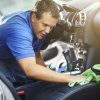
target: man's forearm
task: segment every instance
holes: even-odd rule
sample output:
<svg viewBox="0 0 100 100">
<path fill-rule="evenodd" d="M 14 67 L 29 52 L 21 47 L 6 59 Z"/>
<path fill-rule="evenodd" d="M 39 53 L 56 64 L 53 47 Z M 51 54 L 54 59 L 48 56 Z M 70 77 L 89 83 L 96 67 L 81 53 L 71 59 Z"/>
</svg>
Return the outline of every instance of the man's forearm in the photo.
<svg viewBox="0 0 100 100">
<path fill-rule="evenodd" d="M 53 71 L 52 70 L 47 68 L 40 65 L 38 65 L 36 64 L 34 68 L 34 66 L 30 66 L 30 70 L 28 76 L 32 78 L 39 79 L 37 80 L 42 80 L 52 82 L 65 83 L 71 82 L 75 82 L 81 80 L 83 80 L 83 77 L 78 75 L 78 76 L 67 75 L 62 73 L 60 73 Z"/>
<path fill-rule="evenodd" d="M 81 76 L 72 76 L 64 74 L 63 74 L 53 71 L 52 70 L 42 66 L 43 65 L 36 64 L 35 58 L 34 60 L 31 56 L 30 58 L 27 58 L 19 60 L 19 63 L 24 71 L 28 77 L 30 77 L 34 79 L 35 77 L 35 79 L 47 81 L 52 82 L 57 82 L 61 83 L 74 82 L 80 80 L 82 80 L 85 79 Z"/>
<path fill-rule="evenodd" d="M 29 77 L 41 80 L 52 82 L 59 82 L 66 83 L 71 80 L 66 80 L 70 78 L 66 78 L 69 76 L 59 73 L 55 72 L 47 68 L 40 65 L 35 65 L 35 67 L 33 66 L 32 68 L 30 65 L 30 69 L 31 71 L 30 70 L 28 75 Z"/>
</svg>

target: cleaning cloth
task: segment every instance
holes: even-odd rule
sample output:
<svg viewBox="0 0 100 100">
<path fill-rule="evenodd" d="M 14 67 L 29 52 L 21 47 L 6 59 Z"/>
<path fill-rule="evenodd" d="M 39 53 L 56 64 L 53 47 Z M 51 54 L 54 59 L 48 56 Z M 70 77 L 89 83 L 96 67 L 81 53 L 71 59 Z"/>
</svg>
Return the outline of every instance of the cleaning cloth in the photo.
<svg viewBox="0 0 100 100">
<path fill-rule="evenodd" d="M 89 83 L 93 81 L 97 83 L 100 83 L 100 64 L 97 64 L 95 65 L 91 68 L 88 69 L 81 74 L 87 78 L 81 81 L 73 82 L 68 84 L 69 87 L 72 87 L 76 85 L 84 85 Z"/>
</svg>

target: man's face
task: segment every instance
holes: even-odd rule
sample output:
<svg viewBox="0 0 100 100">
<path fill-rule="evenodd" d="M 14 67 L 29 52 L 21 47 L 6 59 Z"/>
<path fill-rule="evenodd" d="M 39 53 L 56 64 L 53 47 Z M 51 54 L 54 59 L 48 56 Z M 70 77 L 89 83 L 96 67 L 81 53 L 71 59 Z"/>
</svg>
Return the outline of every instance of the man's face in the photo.
<svg viewBox="0 0 100 100">
<path fill-rule="evenodd" d="M 49 34 L 49 32 L 53 29 L 51 28 L 55 27 L 58 21 L 58 20 L 53 17 L 52 17 L 50 12 L 44 12 L 41 16 L 41 18 L 39 19 L 36 18 L 35 14 L 32 15 L 32 25 L 35 33 L 38 39 L 41 39 L 48 34 Z"/>
</svg>

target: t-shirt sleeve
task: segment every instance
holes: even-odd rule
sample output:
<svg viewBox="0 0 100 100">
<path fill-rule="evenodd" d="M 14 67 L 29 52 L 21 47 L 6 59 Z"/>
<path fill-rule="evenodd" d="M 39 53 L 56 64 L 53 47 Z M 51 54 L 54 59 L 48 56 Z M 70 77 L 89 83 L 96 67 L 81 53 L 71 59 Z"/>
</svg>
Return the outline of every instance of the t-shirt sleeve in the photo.
<svg viewBox="0 0 100 100">
<path fill-rule="evenodd" d="M 34 57 L 35 55 L 35 53 L 32 46 L 32 35 L 28 29 L 26 29 L 28 28 L 21 25 L 13 25 L 11 26 L 10 26 L 8 30 L 9 30 L 8 33 L 8 35 L 6 39 L 6 43 L 12 54 L 16 59 L 17 60 L 28 57 Z"/>
</svg>

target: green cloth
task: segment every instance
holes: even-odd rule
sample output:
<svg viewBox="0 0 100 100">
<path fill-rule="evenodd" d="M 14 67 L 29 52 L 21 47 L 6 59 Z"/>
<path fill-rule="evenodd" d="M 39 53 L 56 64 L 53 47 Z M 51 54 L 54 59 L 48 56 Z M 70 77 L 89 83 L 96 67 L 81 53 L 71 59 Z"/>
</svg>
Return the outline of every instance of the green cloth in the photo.
<svg viewBox="0 0 100 100">
<path fill-rule="evenodd" d="M 100 84 L 100 64 L 97 64 L 93 66 L 93 70 L 94 69 L 98 71 L 97 75 L 95 72 L 96 76 L 96 78 L 95 76 L 94 81 L 96 81 L 96 83 Z M 98 73 L 99 73 L 99 74 L 98 75 Z"/>
<path fill-rule="evenodd" d="M 81 74 L 87 78 L 84 80 L 71 83 L 68 84 L 69 87 L 72 87 L 76 85 L 84 85 L 89 83 L 93 81 L 99 84 L 100 84 L 100 73 L 99 70 L 100 72 L 100 64 L 97 64 L 92 67 L 92 68 L 98 71 L 99 73 L 99 74 L 99 75 L 94 72 L 91 68 L 87 69 L 86 71 Z"/>
</svg>

